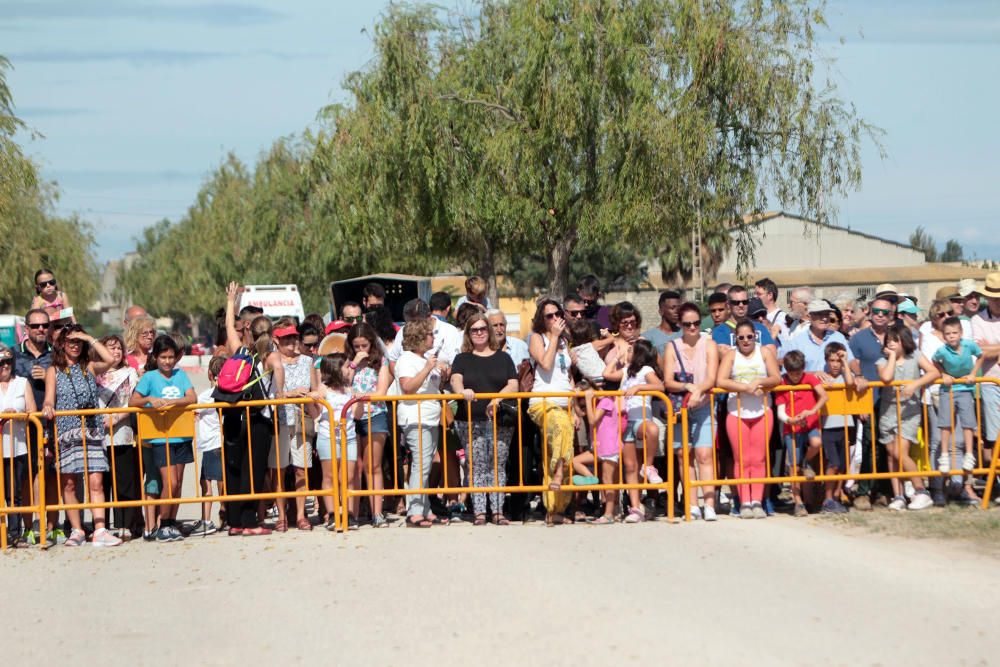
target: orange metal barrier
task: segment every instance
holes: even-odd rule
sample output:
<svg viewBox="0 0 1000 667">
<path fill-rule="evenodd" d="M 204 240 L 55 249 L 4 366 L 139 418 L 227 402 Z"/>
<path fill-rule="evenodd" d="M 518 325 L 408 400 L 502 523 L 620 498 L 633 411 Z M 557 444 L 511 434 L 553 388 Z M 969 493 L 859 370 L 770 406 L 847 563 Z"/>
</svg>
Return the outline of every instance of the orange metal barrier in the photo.
<svg viewBox="0 0 1000 667">
<path fill-rule="evenodd" d="M 760 484 L 774 484 L 884 479 L 905 481 L 915 478 L 933 478 L 967 474 L 975 476 L 986 475 L 986 487 L 982 501 L 983 509 L 988 507 L 1000 457 L 999 447 L 994 445 L 991 463 L 985 467 L 981 412 L 982 404 L 979 396 L 975 396 L 976 416 L 976 433 L 973 439 L 978 449 L 976 460 L 981 464 L 970 471 L 954 468 L 945 472 L 938 469 L 938 462 L 930 460 L 930 441 L 928 412 L 934 408 L 923 402 L 920 393 L 914 395 L 920 403 L 925 445 L 922 459 L 916 470 L 877 470 L 877 447 L 895 447 L 895 461 L 902 461 L 904 457 L 904 442 L 899 425 L 903 411 L 900 392 L 909 382 L 870 382 L 864 393 L 841 385 L 823 385 L 830 399 L 820 414 L 820 419 L 837 415 L 866 418 L 863 427 L 860 420 L 854 428 L 870 429 L 870 444 L 873 473 L 848 473 L 852 461 L 850 428 L 844 423 L 844 473 L 825 474 L 824 451 L 820 446 L 818 473 L 808 478 L 802 474 L 770 475 L 772 469 L 769 442 L 764 443 L 766 475 L 753 477 L 745 475 L 743 470 L 735 470 L 731 477 L 722 477 L 719 467 L 718 429 L 723 428 L 716 420 L 716 396 L 727 396 L 731 393 L 720 389 L 712 390 L 711 412 L 713 468 L 715 474 L 712 480 L 691 480 L 689 413 L 686 396 L 679 418 L 682 424 L 682 473 L 685 501 L 685 521 L 691 521 L 691 506 L 698 488 Z M 870 388 L 882 388 L 895 393 L 896 426 L 895 445 L 880 444 L 878 425 L 879 413 Z M 959 444 L 961 432 L 955 434 L 955 417 L 954 394 L 949 391 L 947 400 L 951 400 L 949 457 L 952 462 L 962 459 L 958 452 L 965 447 Z M 765 396 L 776 393 L 812 390 L 810 385 L 782 385 L 764 392 Z M 743 444 L 741 436 L 733 449 L 733 456 L 743 462 Z M 770 428 L 783 428 L 775 413 L 769 417 L 770 411 L 765 411 L 765 420 L 771 420 Z M 796 449 L 791 447 L 791 469 L 798 469 L 803 462 L 796 460 Z M 976 378 L 976 384 L 987 383 L 1000 384 L 995 378 Z M 793 393 L 790 399 L 789 411 L 795 414 Z M 737 414 L 741 409 L 741 399 L 737 393 Z M 938 400 L 946 400 L 943 391 Z M 967 384 L 957 381 L 953 384 Z"/>
<path fill-rule="evenodd" d="M 442 440 L 430 454 L 445 452 L 441 459 L 443 485 L 407 488 L 397 477 L 392 488 L 351 488 L 348 472 L 348 444 L 345 425 L 357 403 L 386 403 L 390 428 L 393 469 L 399 470 L 399 431 L 390 425 L 397 423 L 398 406 L 402 402 L 440 402 L 442 419 L 450 425 L 448 402 L 466 400 L 462 394 L 434 394 L 369 396 L 352 398 L 344 407 L 341 416 L 341 451 L 342 525 L 347 525 L 349 506 L 353 498 L 387 496 L 479 494 L 542 493 L 550 491 L 551 472 L 548 467 L 550 444 L 546 426 L 549 413 L 544 411 L 540 427 L 541 439 L 543 484 L 525 484 L 523 421 L 526 417 L 522 409 L 522 402 L 527 399 L 567 399 L 566 413 L 572 415 L 574 400 L 584 398 L 583 392 L 555 392 L 543 393 L 520 392 L 508 394 L 488 393 L 475 394 L 475 400 L 501 399 L 516 402 L 517 423 L 513 428 L 515 438 L 508 446 L 517 448 L 518 472 L 516 483 L 476 487 L 470 478 L 467 486 L 454 486 L 449 483 L 448 428 L 441 429 Z M 572 464 L 563 470 L 563 477 L 570 482 L 561 484 L 559 492 L 570 493 L 609 490 L 618 491 L 637 490 L 668 491 L 667 515 L 670 520 L 674 519 L 673 497 L 676 491 L 673 455 L 673 426 L 677 419 L 665 394 L 661 392 L 643 391 L 638 396 L 661 399 L 667 407 L 664 440 L 667 457 L 667 478 L 660 484 L 641 482 L 625 482 L 622 460 L 623 441 L 619 432 L 619 452 L 618 481 L 612 484 L 574 485 L 572 481 Z M 495 420 L 491 420 L 493 435 L 492 444 L 493 480 L 499 479 L 500 466 L 497 441 L 498 427 Z M 411 464 L 424 468 L 422 410 L 417 410 L 418 456 Z M 658 443 L 648 443 L 644 430 L 642 467 L 652 465 L 655 452 L 650 456 L 651 446 L 658 447 Z M 624 399 L 622 391 L 595 391 L 595 398 L 609 396 Z M 466 452 L 468 470 L 472 471 L 474 454 L 471 445 Z M 366 473 L 372 478 L 374 464 L 369 456 Z M 642 422 L 651 417 L 644 402 L 642 409 Z M 473 423 L 470 419 L 463 427 L 469 429 L 469 440 L 471 444 Z M 368 411 L 367 420 L 371 434 L 372 413 Z M 595 456 L 595 474 L 600 470 Z M 592 440 L 596 453 L 596 436 Z"/>
<path fill-rule="evenodd" d="M 55 417 L 79 417 L 82 426 L 83 472 L 83 498 L 76 502 L 67 502 L 62 496 L 64 475 L 60 465 L 59 431 L 56 419 L 52 420 L 52 446 L 55 454 L 54 467 L 57 488 L 61 491 L 58 503 L 45 503 L 44 475 L 38 475 L 40 487 L 37 500 L 18 508 L 4 502 L 0 507 L 0 517 L 5 525 L 7 515 L 12 513 L 37 514 L 40 518 L 39 542 L 44 548 L 47 538 L 44 517 L 47 512 L 130 508 L 215 502 L 222 503 L 316 496 L 317 500 L 331 497 L 336 530 L 342 530 L 340 523 L 338 478 L 333 475 L 331 489 L 310 489 L 307 477 L 305 490 L 285 490 L 283 476 L 277 475 L 275 492 L 255 487 L 251 476 L 249 493 L 227 493 L 226 439 L 223 430 L 223 412 L 231 410 L 244 410 L 248 420 L 251 408 L 295 405 L 304 407 L 300 411 L 300 424 L 303 440 L 311 447 L 305 435 L 306 425 L 305 406 L 314 405 L 333 414 L 333 409 L 326 401 L 309 398 L 291 398 L 229 403 L 198 404 L 165 410 L 125 407 L 54 412 Z M 192 447 L 196 449 L 198 445 L 194 422 L 196 411 L 217 410 L 219 418 L 222 470 L 221 495 L 205 496 L 201 492 L 199 456 L 193 457 L 196 495 L 185 497 L 168 497 L 174 480 L 169 477 L 172 472 L 170 442 L 190 439 Z M 139 499 L 120 501 L 115 461 L 117 446 L 107 446 L 109 442 L 114 442 L 115 420 L 110 417 L 135 414 L 137 429 Z M 109 417 L 102 444 L 105 449 L 113 497 L 100 502 L 93 500 L 89 482 L 89 464 L 86 419 L 93 416 Z M 153 446 L 145 442 L 154 439 L 166 441 L 167 479 L 162 481 L 163 489 L 160 498 L 147 496 L 142 448 Z M 38 434 L 36 455 L 41 462 L 44 452 L 40 411 L 29 415 L 13 415 L 17 419 L 26 419 L 35 425 Z M 278 421 L 272 419 L 274 429 L 272 447 L 278 449 Z M 252 467 L 252 434 L 248 431 L 246 444 Z M 0 493 L 5 499 L 9 494 L 5 493 L 0 478 Z M 7 533 L 4 529 L 1 539 L 5 546 Z"/>
<path fill-rule="evenodd" d="M 38 488 L 36 493 L 33 471 L 44 467 L 44 435 L 41 423 L 36 416 L 22 413 L 2 413 L 0 417 L 0 437 L 4 442 L 3 472 L 0 476 L 0 549 L 6 549 L 8 545 L 9 520 L 11 515 L 21 515 L 29 525 L 33 514 L 44 515 L 45 475 L 38 475 Z M 25 453 L 18 455 L 15 448 L 16 435 L 19 430 L 19 421 L 24 429 L 25 445 Z M 27 493 L 27 503 L 22 495 L 20 504 L 15 502 L 18 497 L 18 485 L 21 485 L 21 493 Z M 34 427 L 34 437 L 32 437 L 32 427 Z"/>
</svg>

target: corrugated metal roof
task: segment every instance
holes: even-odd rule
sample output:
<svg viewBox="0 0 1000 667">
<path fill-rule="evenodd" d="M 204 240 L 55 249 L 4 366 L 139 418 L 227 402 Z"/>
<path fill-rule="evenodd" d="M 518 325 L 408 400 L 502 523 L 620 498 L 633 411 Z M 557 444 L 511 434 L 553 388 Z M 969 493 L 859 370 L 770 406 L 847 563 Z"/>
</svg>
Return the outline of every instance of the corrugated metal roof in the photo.
<svg viewBox="0 0 1000 667">
<path fill-rule="evenodd" d="M 844 232 L 880 242 L 920 252 L 919 250 L 908 244 L 887 239 L 850 228 L 840 226 L 827 223 L 823 223 L 795 214 L 782 211 L 770 211 L 755 216 L 749 215 L 743 216 L 743 220 L 745 224 L 750 226 L 757 225 L 779 217 L 785 217 L 802 221 L 808 223 Z"/>
</svg>

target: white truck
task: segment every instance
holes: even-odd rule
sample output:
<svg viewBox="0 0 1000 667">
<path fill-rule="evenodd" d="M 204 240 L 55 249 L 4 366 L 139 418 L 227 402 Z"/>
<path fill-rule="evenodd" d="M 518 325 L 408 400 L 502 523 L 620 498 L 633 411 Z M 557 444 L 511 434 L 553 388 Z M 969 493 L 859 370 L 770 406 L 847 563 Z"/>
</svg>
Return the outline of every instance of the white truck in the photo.
<svg viewBox="0 0 1000 667">
<path fill-rule="evenodd" d="M 292 284 L 283 284 L 281 285 L 246 285 L 238 303 L 238 310 L 250 305 L 262 308 L 265 316 L 274 319 L 287 316 L 294 317 L 301 323 L 305 316 L 301 297 L 296 285 Z"/>
</svg>

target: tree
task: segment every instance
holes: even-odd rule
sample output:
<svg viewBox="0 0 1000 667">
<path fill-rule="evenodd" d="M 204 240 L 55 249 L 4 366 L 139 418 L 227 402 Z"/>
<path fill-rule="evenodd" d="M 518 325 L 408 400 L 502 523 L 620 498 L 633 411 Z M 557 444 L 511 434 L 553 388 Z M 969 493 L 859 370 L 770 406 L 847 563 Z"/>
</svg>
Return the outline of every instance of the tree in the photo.
<svg viewBox="0 0 1000 667">
<path fill-rule="evenodd" d="M 0 218 L 7 217 L 18 193 L 29 190 L 37 184 L 37 174 L 34 165 L 24 157 L 22 150 L 14 139 L 15 135 L 18 131 L 26 129 L 25 125 L 14 113 L 13 95 L 6 82 L 6 71 L 11 68 L 8 58 L 0 56 L 0 174 L 4 174 L 0 181 Z"/>
<path fill-rule="evenodd" d="M 432 9 L 392 7 L 377 27 L 373 66 L 347 78 L 354 105 L 340 108 L 329 154 L 338 146 L 344 152 L 326 163 L 342 167 L 330 183 L 346 224 L 375 233 L 374 244 L 383 244 L 388 232 L 402 248 L 443 256 L 478 253 L 486 274 L 489 253 L 513 256 L 539 250 L 546 256 L 548 289 L 557 296 L 566 292 L 571 257 L 576 246 L 621 241 L 653 251 L 688 237 L 695 217 L 734 229 L 739 261 L 745 266 L 753 256 L 753 236 L 742 226 L 743 214 L 765 211 L 769 192 L 785 207 L 824 222 L 830 217 L 829 199 L 860 184 L 860 141 L 879 133 L 837 97 L 833 84 L 816 81 L 814 37 L 824 18 L 807 0 L 771 3 L 724 0 L 709 7 L 693 0 L 482 0 L 476 12 L 442 23 Z"/>
<path fill-rule="evenodd" d="M 939 258 L 941 262 L 961 262 L 964 258 L 964 252 L 960 243 L 954 239 L 949 239 L 946 243 L 945 247 Z"/>
<path fill-rule="evenodd" d="M 938 251 L 934 240 L 926 231 L 922 226 L 918 226 L 909 237 L 909 244 L 914 248 L 923 252 L 927 262 L 938 262 Z"/>
</svg>

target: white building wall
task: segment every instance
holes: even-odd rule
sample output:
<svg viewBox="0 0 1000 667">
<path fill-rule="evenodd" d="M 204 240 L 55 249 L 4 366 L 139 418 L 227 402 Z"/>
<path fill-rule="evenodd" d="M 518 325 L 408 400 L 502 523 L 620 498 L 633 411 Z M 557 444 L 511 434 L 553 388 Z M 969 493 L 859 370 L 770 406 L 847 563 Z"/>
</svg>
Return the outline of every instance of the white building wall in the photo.
<svg viewBox="0 0 1000 667">
<path fill-rule="evenodd" d="M 754 275 L 763 275 L 772 270 L 787 270 L 817 268 L 832 268 L 845 269 L 854 268 L 920 266 L 925 261 L 922 253 L 913 249 L 854 233 L 845 229 L 832 228 L 800 219 L 780 215 L 756 225 L 754 233 L 759 242 L 756 249 L 754 267 L 750 267 Z M 735 272 L 737 261 L 736 252 L 734 247 L 727 255 L 720 268 L 719 273 Z"/>
</svg>

